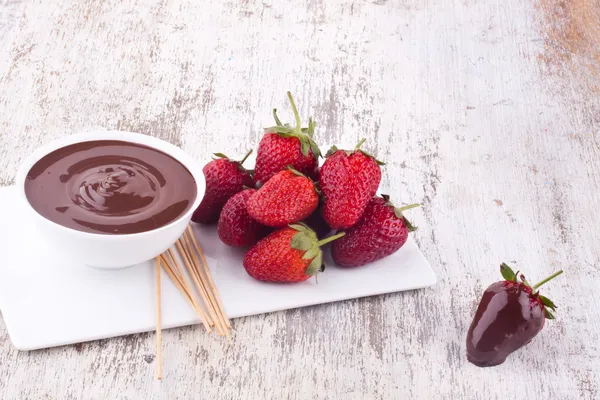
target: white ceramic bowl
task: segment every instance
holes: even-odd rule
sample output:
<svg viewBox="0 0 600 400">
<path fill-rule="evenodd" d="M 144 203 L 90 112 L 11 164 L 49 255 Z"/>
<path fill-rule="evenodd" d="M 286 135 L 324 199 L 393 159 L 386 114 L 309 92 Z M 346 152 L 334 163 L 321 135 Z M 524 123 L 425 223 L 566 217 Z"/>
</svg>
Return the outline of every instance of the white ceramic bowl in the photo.
<svg viewBox="0 0 600 400">
<path fill-rule="evenodd" d="M 17 174 L 16 184 L 24 207 L 34 220 L 37 227 L 52 244 L 64 250 L 65 256 L 71 257 L 85 265 L 107 269 L 116 269 L 131 266 L 152 259 L 170 248 L 182 234 L 190 222 L 193 212 L 198 206 L 205 192 L 205 181 L 201 165 L 179 148 L 159 139 L 136 133 L 116 131 L 96 131 L 72 135 L 56 140 L 38 149 L 23 162 Z M 60 225 L 45 218 L 32 208 L 25 194 L 25 181 L 28 173 L 35 163 L 54 150 L 76 143 L 96 140 L 118 140 L 145 145 L 161 151 L 176 159 L 189 170 L 196 182 L 197 188 L 197 196 L 191 208 L 181 217 L 165 226 L 149 231 L 139 233 L 112 235 L 83 232 Z"/>
</svg>

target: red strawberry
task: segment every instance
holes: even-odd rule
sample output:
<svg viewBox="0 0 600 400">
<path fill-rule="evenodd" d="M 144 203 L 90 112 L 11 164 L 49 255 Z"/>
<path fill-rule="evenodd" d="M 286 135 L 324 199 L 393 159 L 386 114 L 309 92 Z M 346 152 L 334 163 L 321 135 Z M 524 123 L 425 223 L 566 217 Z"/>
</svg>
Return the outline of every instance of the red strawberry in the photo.
<svg viewBox="0 0 600 400">
<path fill-rule="evenodd" d="M 500 268 L 505 280 L 494 283 L 485 290 L 467 335 L 467 358 L 469 362 L 481 367 L 487 367 L 502 364 L 508 355 L 529 343 L 542 329 L 545 323 L 545 319 L 555 319 L 549 309 L 555 311 L 556 307 L 551 300 L 539 294 L 538 288 L 564 271 L 557 272 L 533 286 L 529 285 L 522 274 L 516 273 L 506 264 L 502 264 Z"/>
<path fill-rule="evenodd" d="M 282 282 L 286 283 L 299 282 L 306 280 L 318 272 L 322 272 L 323 267 L 321 246 L 344 235 L 343 232 L 320 241 L 317 238 L 315 232 L 303 224 L 294 224 L 276 231 L 260 241 L 248 251 L 244 259 L 243 264 L 249 275 L 258 280 L 272 282 Z"/>
<path fill-rule="evenodd" d="M 309 179 L 297 171 L 293 170 L 285 170 L 278 173 L 274 176 L 255 193 L 249 199 L 247 205 L 250 216 L 264 225 L 274 227 L 281 227 L 302 220 L 312 214 L 318 206 L 319 201 L 319 197 L 313 182 Z"/>
<path fill-rule="evenodd" d="M 332 258 L 338 266 L 349 267 L 360 266 L 381 259 L 394 253 L 404 245 L 408 237 L 408 233 L 416 230 L 402 214 L 403 211 L 418 206 L 418 203 L 397 209 L 389 200 L 389 196 L 383 194 L 382 197 L 374 197 L 368 204 L 362 217 L 356 224 L 346 231 L 346 236 L 332 244 Z"/>
<path fill-rule="evenodd" d="M 350 227 L 358 221 L 363 213 L 368 203 L 375 194 L 381 180 L 381 168 L 382 163 L 369 154 L 359 148 L 366 139 L 362 139 L 353 151 L 338 150 L 335 146 L 328 152 L 327 157 L 320 171 L 320 185 L 324 200 L 324 219 L 332 229 L 345 229 Z"/>
<path fill-rule="evenodd" d="M 290 92 L 287 92 L 296 120 L 296 127 L 292 128 L 289 124 L 283 125 L 277 116 L 276 109 L 272 110 L 277 126 L 265 128 L 265 134 L 259 144 L 254 175 L 254 179 L 258 186 L 265 183 L 274 175 L 289 166 L 308 176 L 313 177 L 318 166 L 318 158 L 321 154 L 319 148 L 312 138 L 316 124 L 310 117 L 308 128 L 302 128 L 299 114 Z"/>
<path fill-rule="evenodd" d="M 254 189 L 248 189 L 238 193 L 229 199 L 221 211 L 218 223 L 218 234 L 221 241 L 230 246 L 239 247 L 250 246 L 256 243 L 270 232 L 270 228 L 264 226 L 251 218 L 247 211 L 247 200 L 257 191 Z"/>
<path fill-rule="evenodd" d="M 192 221 L 204 224 L 209 224 L 218 221 L 220 212 L 227 201 L 235 194 L 243 190 L 244 186 L 253 187 L 253 180 L 250 172 L 243 168 L 242 164 L 251 153 L 251 149 L 241 161 L 235 161 L 231 160 L 221 153 L 215 153 L 216 159 L 208 163 L 204 166 L 203 171 L 206 181 L 206 188 L 202 201 L 193 214 Z"/>
</svg>

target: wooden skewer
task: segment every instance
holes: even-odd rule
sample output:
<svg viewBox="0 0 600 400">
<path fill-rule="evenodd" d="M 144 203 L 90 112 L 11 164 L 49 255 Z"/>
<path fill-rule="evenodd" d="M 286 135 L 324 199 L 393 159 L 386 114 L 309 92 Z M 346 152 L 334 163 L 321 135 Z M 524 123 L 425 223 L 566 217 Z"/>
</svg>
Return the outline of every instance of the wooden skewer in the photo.
<svg viewBox="0 0 600 400">
<path fill-rule="evenodd" d="M 180 254 L 184 264 L 195 285 L 197 291 L 204 303 L 210 316 L 215 324 L 215 328 L 220 336 L 224 335 L 224 331 L 218 322 L 219 322 L 218 318 L 214 310 L 203 285 L 200 278 L 197 275 L 189 259 L 187 254 L 184 249 L 180 238 L 176 243 L 176 247 Z"/>
<path fill-rule="evenodd" d="M 231 328 L 230 322 L 226 314 L 220 297 L 216 288 L 204 254 L 190 226 L 187 227 L 187 233 L 190 237 L 196 251 L 200 257 L 204 271 L 208 279 L 208 281 L 212 291 L 215 295 L 216 300 L 225 320 L 227 327 Z"/>
<path fill-rule="evenodd" d="M 176 266 L 178 268 L 174 268 L 174 272 L 176 272 L 180 280 L 185 281 L 184 276 L 182 272 L 182 270 L 176 260 L 177 260 L 175 255 L 172 249 L 170 247 L 165 254 L 165 257 L 168 258 L 167 255 L 170 256 L 170 261 L 172 262 L 172 266 Z"/>
<path fill-rule="evenodd" d="M 202 249 L 198 243 L 190 226 L 185 234 L 187 240 L 192 243 L 201 261 L 202 267 L 202 272 L 211 288 L 211 292 L 213 299 L 217 303 L 219 311 L 220 318 L 222 322 L 227 328 L 228 330 L 232 329 L 230 323 L 225 313 L 223 305 L 215 286 L 214 281 L 206 260 L 204 253 Z M 228 332 L 228 337 L 230 340 L 229 330 Z"/>
<path fill-rule="evenodd" d="M 185 265 L 187 266 L 191 265 L 193 267 L 194 265 L 189 253 L 189 250 L 185 244 L 183 243 L 181 237 L 176 244 L 177 248 L 181 254 L 182 259 L 184 259 L 186 263 Z M 200 283 L 198 290 L 202 289 L 202 293 L 206 294 L 206 287 L 200 276 L 199 276 L 195 267 L 188 271 L 188 272 L 193 279 L 194 279 L 194 283 Z M 210 304 L 207 304 L 207 309 Z"/>
<path fill-rule="evenodd" d="M 173 268 L 169 260 L 165 256 L 161 254 L 160 256 L 161 263 L 163 267 L 178 288 L 186 297 L 188 301 L 193 302 L 189 294 L 189 291 L 184 287 L 184 283 L 181 279 L 173 270 Z"/>
<path fill-rule="evenodd" d="M 168 275 L 171 280 L 175 285 L 190 304 L 191 306 L 201 318 L 207 319 L 207 317 L 202 309 L 192 296 L 190 294 L 190 289 L 185 281 L 183 283 L 177 275 L 173 270 L 173 267 L 168 260 L 164 255 L 160 255 L 161 262 L 165 271 Z M 207 321 L 202 320 L 203 324 L 207 327 Z M 208 333 L 212 330 L 207 329 Z"/>
<path fill-rule="evenodd" d="M 214 281 L 203 251 L 195 237 L 190 225 L 181 237 L 174 245 L 178 255 L 171 249 L 155 258 L 156 280 L 156 375 L 158 380 L 162 380 L 162 335 L 161 300 L 161 266 L 175 285 L 199 316 L 208 333 L 213 326 L 220 336 L 226 335 L 231 342 L 231 324 L 224 311 L 223 305 L 215 286 Z M 189 282 L 184 272 L 185 268 L 193 284 L 191 286 Z M 193 285 L 202 302 L 199 302 L 193 289 Z M 184 269 L 180 265 L 179 258 L 183 263 Z"/>
<path fill-rule="evenodd" d="M 202 299 L 207 300 L 209 292 L 207 290 L 207 285 L 199 274 L 194 261 L 190 253 L 190 250 L 186 243 L 184 243 L 183 238 L 180 238 L 176 244 L 179 248 L 182 253 L 182 257 L 186 260 L 188 267 L 192 267 L 188 274 L 194 278 L 195 282 L 200 293 L 204 295 Z M 212 303 L 210 301 L 205 304 L 208 310 L 212 307 Z"/>
<path fill-rule="evenodd" d="M 202 266 L 200 262 L 192 244 L 192 240 L 189 234 L 184 234 L 182 238 L 184 241 L 192 259 L 198 275 L 207 287 L 207 289 L 211 303 L 215 310 L 218 318 L 218 320 L 222 327 L 228 338 L 230 338 L 230 326 L 228 326 L 227 322 L 222 309 L 219 304 L 215 297 L 214 290 L 210 290 L 215 287 L 210 287 L 210 284 Z"/>
<path fill-rule="evenodd" d="M 161 287 L 160 264 L 161 262 L 159 257 L 157 256 L 155 270 L 156 268 L 156 375 L 158 380 L 162 380 L 162 334 L 161 311 Z"/>
<path fill-rule="evenodd" d="M 203 321 L 204 323 L 208 322 L 208 326 L 214 326 L 214 322 L 212 321 L 211 317 L 207 315 L 202 306 L 198 303 L 191 287 L 184 275 L 183 270 L 180 265 L 174 252 L 172 249 L 168 249 L 166 253 L 163 254 L 164 258 L 170 263 L 172 271 L 182 284 L 185 288 L 188 296 L 195 307 L 196 311 L 200 314 L 201 319 L 203 315 Z"/>
<path fill-rule="evenodd" d="M 229 337 L 229 328 L 226 323 L 221 311 L 210 288 L 206 278 L 202 272 L 201 265 L 187 236 L 184 234 L 180 240 L 182 241 L 184 250 L 185 249 L 195 271 L 194 271 L 200 282 L 202 282 L 205 292 L 207 293 L 210 304 L 214 311 L 217 321 L 220 325 L 224 333 Z"/>
<path fill-rule="evenodd" d="M 227 339 L 230 343 L 232 342 L 231 331 L 231 326 L 226 316 L 216 290 L 212 276 L 202 250 L 196 241 L 196 252 L 194 252 L 194 248 L 191 243 L 195 240 L 192 233 L 188 232 L 186 236 L 184 233 L 184 238 L 190 249 L 198 269 L 203 276 L 202 280 L 206 282 L 213 290 L 209 291 L 211 300 L 217 310 L 218 320 L 223 327 Z M 204 263 L 199 263 L 197 255 L 200 256 Z"/>
<path fill-rule="evenodd" d="M 163 254 L 160 256 L 163 267 L 170 277 L 174 283 L 190 303 L 195 306 L 192 298 L 190 295 L 190 291 L 186 281 L 182 278 L 176 270 L 171 261 Z"/>
<path fill-rule="evenodd" d="M 193 233 L 189 225 L 181 238 L 176 242 L 174 248 L 168 250 L 156 258 L 157 276 L 157 340 L 162 341 L 162 334 L 160 330 L 160 269 L 161 265 L 168 276 L 199 316 L 206 329 L 210 333 L 213 326 L 220 336 L 226 335 L 229 340 L 231 340 L 230 330 L 231 324 L 225 313 L 204 253 Z M 157 359 L 162 360 L 162 352 L 157 341 Z M 162 361 L 161 366 L 157 366 L 157 377 L 162 375 Z M 184 271 L 188 272 L 189 280 Z M 196 288 L 195 292 L 192 286 Z"/>
<path fill-rule="evenodd" d="M 188 300 L 200 318 L 208 333 L 212 331 L 210 327 L 213 325 L 212 321 L 208 315 L 205 312 L 202 307 L 197 301 L 189 284 L 183 275 L 181 267 L 171 250 L 169 248 L 169 252 L 172 257 L 172 262 L 163 254 L 165 262 L 168 267 L 166 270 L 172 280 Z M 179 286 L 177 282 L 180 282 Z"/>
</svg>

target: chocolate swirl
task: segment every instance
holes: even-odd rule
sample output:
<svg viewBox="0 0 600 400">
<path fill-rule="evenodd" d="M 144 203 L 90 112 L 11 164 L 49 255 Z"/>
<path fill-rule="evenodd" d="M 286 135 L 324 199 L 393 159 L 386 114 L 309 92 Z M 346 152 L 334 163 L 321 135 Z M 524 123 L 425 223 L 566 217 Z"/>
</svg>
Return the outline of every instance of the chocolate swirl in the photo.
<svg viewBox="0 0 600 400">
<path fill-rule="evenodd" d="M 158 228 L 175 220 L 189 209 L 197 195 L 195 182 L 190 172 L 180 163 L 166 154 L 146 146 L 120 141 L 92 141 L 66 146 L 45 156 L 32 167 L 26 180 L 25 191 L 29 202 L 38 213 L 59 224 L 82 231 L 109 234 L 138 233 Z"/>
</svg>

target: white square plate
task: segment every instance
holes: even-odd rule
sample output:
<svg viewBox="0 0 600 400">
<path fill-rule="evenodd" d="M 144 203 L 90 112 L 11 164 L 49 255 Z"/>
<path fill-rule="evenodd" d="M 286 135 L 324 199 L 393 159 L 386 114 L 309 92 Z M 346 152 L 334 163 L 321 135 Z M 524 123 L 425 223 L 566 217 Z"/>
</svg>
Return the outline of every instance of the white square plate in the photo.
<svg viewBox="0 0 600 400">
<path fill-rule="evenodd" d="M 118 271 L 97 270 L 70 262 L 58 249 L 50 248 L 18 207 L 16 188 L 0 188 L 0 254 L 4 255 L 0 267 L 0 309 L 13 345 L 19 350 L 31 350 L 155 330 L 154 299 L 154 271 L 152 261 Z M 227 314 L 233 318 L 354 298 L 427 287 L 436 283 L 436 277 L 430 265 L 412 239 L 393 255 L 367 266 L 351 269 L 338 268 L 329 259 L 327 272 L 319 275 L 318 285 L 314 278 L 302 283 L 290 285 L 263 283 L 249 277 L 242 266 L 244 251 L 227 247 L 219 241 L 215 228 L 195 225 L 194 230 L 201 245 L 205 251 Z M 198 319 L 176 288 L 163 272 L 162 279 L 162 308 L 163 328 L 169 328 L 199 323 Z"/>
</svg>

